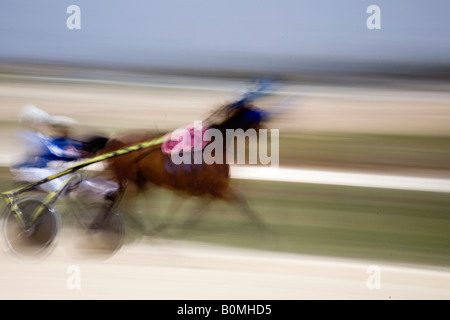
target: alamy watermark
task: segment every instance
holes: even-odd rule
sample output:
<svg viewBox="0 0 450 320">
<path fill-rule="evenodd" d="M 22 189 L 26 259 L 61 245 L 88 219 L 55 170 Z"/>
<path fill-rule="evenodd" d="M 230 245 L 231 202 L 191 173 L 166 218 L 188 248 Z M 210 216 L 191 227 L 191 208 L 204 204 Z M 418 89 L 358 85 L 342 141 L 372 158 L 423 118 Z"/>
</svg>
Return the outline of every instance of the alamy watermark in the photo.
<svg viewBox="0 0 450 320">
<path fill-rule="evenodd" d="M 367 18 L 366 23 L 366 27 L 370 30 L 377 30 L 381 29 L 381 10 L 379 6 L 375 5 L 371 5 L 367 8 L 366 13 L 368 14 L 372 14 Z"/>
<path fill-rule="evenodd" d="M 81 10 L 79 6 L 75 5 L 71 5 L 67 7 L 66 13 L 71 15 L 67 18 L 66 23 L 66 27 L 70 30 L 80 30 L 81 28 Z"/>
<path fill-rule="evenodd" d="M 67 7 L 66 13 L 71 15 L 66 19 L 66 27 L 70 30 L 81 30 L 81 8 L 77 5 L 71 5 Z M 371 5 L 367 7 L 366 12 L 367 14 L 371 14 L 366 21 L 366 27 L 370 30 L 377 30 L 381 29 L 381 8 L 377 5 Z"/>
<path fill-rule="evenodd" d="M 366 285 L 369 290 L 377 289 L 381 289 L 381 270 L 379 266 L 375 265 L 371 265 L 367 267 L 366 272 L 371 275 L 367 278 Z"/>
<path fill-rule="evenodd" d="M 66 270 L 66 273 L 69 274 L 69 275 L 66 281 L 66 287 L 70 290 L 77 290 L 81 289 L 81 268 L 77 265 L 69 265 Z"/>
<path fill-rule="evenodd" d="M 244 131 L 243 129 L 226 129 L 225 134 L 221 131 L 215 128 L 204 128 L 201 121 L 195 121 L 193 129 L 182 128 L 174 131 L 170 136 L 170 141 L 177 142 L 170 151 L 172 162 L 177 165 L 182 164 L 245 164 L 254 164 L 269 165 L 273 167 L 279 167 L 279 129 L 270 129 L 270 135 L 268 129 L 248 129 Z"/>
</svg>

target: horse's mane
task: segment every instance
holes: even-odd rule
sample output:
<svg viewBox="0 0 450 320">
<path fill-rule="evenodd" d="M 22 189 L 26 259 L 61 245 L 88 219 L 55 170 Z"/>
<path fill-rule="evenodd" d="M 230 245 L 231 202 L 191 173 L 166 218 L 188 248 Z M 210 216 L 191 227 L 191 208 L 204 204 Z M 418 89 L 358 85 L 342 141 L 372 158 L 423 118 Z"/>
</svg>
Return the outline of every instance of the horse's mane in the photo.
<svg viewBox="0 0 450 320">
<path fill-rule="evenodd" d="M 219 127 L 223 125 L 228 121 L 239 113 L 245 110 L 257 110 L 258 108 L 252 104 L 248 103 L 238 108 L 230 108 L 230 104 L 226 103 L 217 108 L 216 110 L 212 111 L 205 121 L 209 124 L 214 127 Z"/>
</svg>

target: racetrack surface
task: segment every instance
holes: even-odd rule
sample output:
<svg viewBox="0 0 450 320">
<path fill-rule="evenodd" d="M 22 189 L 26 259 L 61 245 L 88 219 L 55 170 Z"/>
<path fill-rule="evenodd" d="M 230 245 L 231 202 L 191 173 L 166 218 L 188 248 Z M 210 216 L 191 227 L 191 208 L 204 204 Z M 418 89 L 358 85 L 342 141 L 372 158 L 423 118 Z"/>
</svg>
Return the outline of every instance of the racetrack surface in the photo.
<svg viewBox="0 0 450 320">
<path fill-rule="evenodd" d="M 450 274 L 448 269 L 426 269 L 419 267 L 385 264 L 374 265 L 367 261 L 348 260 L 230 248 L 177 241 L 146 240 L 125 247 L 114 256 L 105 260 L 93 258 L 75 258 L 73 249 L 78 240 L 66 234 L 52 254 L 41 262 L 14 261 L 3 255 L 0 261 L 0 284 L 0 299 L 134 299 L 169 300 L 236 300 L 255 299 L 259 300 L 346 299 L 450 299 Z"/>
</svg>

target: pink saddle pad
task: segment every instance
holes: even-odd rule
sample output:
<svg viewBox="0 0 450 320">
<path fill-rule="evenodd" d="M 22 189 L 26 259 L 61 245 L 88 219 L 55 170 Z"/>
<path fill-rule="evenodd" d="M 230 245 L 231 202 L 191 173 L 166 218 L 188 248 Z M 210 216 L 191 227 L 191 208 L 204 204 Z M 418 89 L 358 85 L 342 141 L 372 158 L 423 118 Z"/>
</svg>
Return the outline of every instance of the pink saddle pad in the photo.
<svg viewBox="0 0 450 320">
<path fill-rule="evenodd" d="M 184 152 L 189 152 L 193 150 L 202 150 L 206 145 L 208 141 L 206 141 L 203 139 L 205 131 L 209 128 L 203 126 L 196 129 L 192 126 L 190 127 L 182 128 L 182 130 L 176 130 L 167 134 L 166 134 L 164 142 L 162 144 L 162 151 L 167 154 L 177 153 Z M 189 138 L 184 138 L 186 131 L 189 133 Z M 196 143 L 200 144 L 198 147 Z"/>
</svg>

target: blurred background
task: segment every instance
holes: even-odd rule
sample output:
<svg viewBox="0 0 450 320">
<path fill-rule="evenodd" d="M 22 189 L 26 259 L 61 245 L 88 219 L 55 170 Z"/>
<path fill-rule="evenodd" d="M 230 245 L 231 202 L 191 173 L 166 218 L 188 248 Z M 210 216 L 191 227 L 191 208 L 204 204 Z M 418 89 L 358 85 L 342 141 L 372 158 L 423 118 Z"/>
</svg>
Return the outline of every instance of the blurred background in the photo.
<svg viewBox="0 0 450 320">
<path fill-rule="evenodd" d="M 259 101 L 259 106 L 271 110 L 284 98 L 296 97 L 299 101 L 266 125 L 280 130 L 280 166 L 325 172 L 366 173 L 395 177 L 414 177 L 440 179 L 447 185 L 450 178 L 450 30 L 448 1 L 329 0 L 309 1 L 285 0 L 212 1 L 196 0 L 143 1 L 101 0 L 95 1 L 5 0 L 0 3 L 0 134 L 2 176 L 2 189 L 7 189 L 11 180 L 8 167 L 15 153 L 14 136 L 19 127 L 17 116 L 23 105 L 33 104 L 49 113 L 72 117 L 78 121 L 78 130 L 106 132 L 114 136 L 137 129 L 173 129 L 205 118 L 220 105 L 237 97 L 253 79 L 271 78 L 277 90 L 272 97 Z M 362 188 L 345 181 L 346 187 L 330 184 L 234 179 L 232 184 L 243 190 L 250 204 L 276 233 L 276 239 L 262 239 L 243 216 L 223 204 L 214 205 L 198 227 L 182 236 L 188 240 L 307 254 L 426 264 L 448 268 L 450 261 L 450 202 L 447 191 L 431 192 L 385 188 Z M 145 224 L 148 231 L 173 199 L 167 191 L 155 190 L 132 210 L 137 224 Z M 373 3 L 380 7 L 381 29 L 369 30 L 366 24 L 370 14 L 365 11 Z M 80 6 L 80 29 L 69 29 L 66 24 L 72 13 L 65 12 L 70 5 Z M 157 237 L 177 238 L 176 221 L 174 227 Z M 195 204 L 188 202 L 186 212 Z"/>
</svg>

